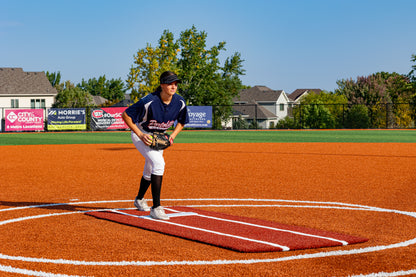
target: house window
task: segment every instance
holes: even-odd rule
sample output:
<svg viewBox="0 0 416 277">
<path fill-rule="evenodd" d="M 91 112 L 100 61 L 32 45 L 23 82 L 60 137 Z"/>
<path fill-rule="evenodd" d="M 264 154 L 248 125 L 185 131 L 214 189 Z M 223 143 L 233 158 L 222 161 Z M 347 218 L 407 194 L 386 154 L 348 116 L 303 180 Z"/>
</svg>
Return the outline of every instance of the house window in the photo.
<svg viewBox="0 0 416 277">
<path fill-rule="evenodd" d="M 31 107 L 32 109 L 41 108 L 45 108 L 45 99 L 31 99 Z"/>
<path fill-rule="evenodd" d="M 11 108 L 19 108 L 19 99 L 11 99 Z"/>
<path fill-rule="evenodd" d="M 280 104 L 280 111 L 284 111 L 284 104 Z"/>
</svg>

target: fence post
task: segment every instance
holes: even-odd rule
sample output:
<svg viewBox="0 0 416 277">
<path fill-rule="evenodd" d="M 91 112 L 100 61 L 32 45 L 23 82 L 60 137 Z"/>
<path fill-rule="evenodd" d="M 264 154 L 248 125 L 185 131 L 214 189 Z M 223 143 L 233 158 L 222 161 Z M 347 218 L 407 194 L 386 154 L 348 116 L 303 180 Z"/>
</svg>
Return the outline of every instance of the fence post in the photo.
<svg viewBox="0 0 416 277">
<path fill-rule="evenodd" d="M 342 104 L 342 112 L 343 110 L 342 119 L 342 127 L 345 128 L 345 104 Z"/>
</svg>

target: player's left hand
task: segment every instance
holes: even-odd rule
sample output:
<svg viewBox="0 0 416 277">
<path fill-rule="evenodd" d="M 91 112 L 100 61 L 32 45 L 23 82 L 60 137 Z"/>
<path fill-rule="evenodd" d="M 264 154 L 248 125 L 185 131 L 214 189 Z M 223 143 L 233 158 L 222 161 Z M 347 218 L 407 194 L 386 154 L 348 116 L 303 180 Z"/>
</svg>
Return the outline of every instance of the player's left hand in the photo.
<svg viewBox="0 0 416 277">
<path fill-rule="evenodd" d="M 170 136 L 167 134 L 166 133 L 154 132 L 152 135 L 153 138 L 151 143 L 149 147 L 156 150 L 162 150 L 167 148 L 170 146 L 171 146 L 170 140 Z"/>
</svg>

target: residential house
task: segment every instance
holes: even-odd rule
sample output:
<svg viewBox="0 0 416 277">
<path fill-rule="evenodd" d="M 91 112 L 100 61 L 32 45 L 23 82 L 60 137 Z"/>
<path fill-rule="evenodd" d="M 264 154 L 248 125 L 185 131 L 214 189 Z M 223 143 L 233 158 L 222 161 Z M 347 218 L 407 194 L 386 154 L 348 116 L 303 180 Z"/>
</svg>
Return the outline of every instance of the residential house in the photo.
<svg viewBox="0 0 416 277">
<path fill-rule="evenodd" d="M 50 83 L 44 72 L 24 72 L 22 68 L 0 68 L 0 108 L 50 108 L 54 102 L 57 91 Z"/>
<path fill-rule="evenodd" d="M 283 90 L 273 90 L 265 86 L 255 86 L 251 88 L 242 90 L 239 95 L 233 99 L 234 104 L 233 109 L 233 119 L 234 121 L 242 118 L 251 123 L 255 120 L 257 121 L 258 127 L 267 129 L 272 125 L 274 125 L 280 120 L 286 117 L 288 113 L 288 105 L 290 101 L 286 94 Z M 232 122 L 228 122 L 226 128 L 230 128 L 230 123 L 232 127 Z"/>
<path fill-rule="evenodd" d="M 289 95 L 288 96 L 291 102 L 291 104 L 300 104 L 301 100 L 309 94 L 312 93 L 318 94 L 323 91 L 320 89 L 297 89 L 294 91 Z"/>
<path fill-rule="evenodd" d="M 105 98 L 101 96 L 97 95 L 92 95 L 92 99 L 93 99 L 92 103 L 89 104 L 91 104 L 98 107 L 104 105 L 108 100 Z"/>
<path fill-rule="evenodd" d="M 132 95 L 128 94 L 125 94 L 125 99 L 111 106 L 112 107 L 127 107 L 133 104 L 134 104 L 134 102 L 131 98 L 130 96 Z"/>
</svg>

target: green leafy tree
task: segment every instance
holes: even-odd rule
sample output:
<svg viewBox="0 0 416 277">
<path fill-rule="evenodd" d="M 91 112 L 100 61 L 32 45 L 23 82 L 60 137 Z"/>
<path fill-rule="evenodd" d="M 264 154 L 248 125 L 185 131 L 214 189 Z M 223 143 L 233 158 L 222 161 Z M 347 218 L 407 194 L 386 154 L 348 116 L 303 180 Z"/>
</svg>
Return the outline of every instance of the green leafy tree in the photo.
<svg viewBox="0 0 416 277">
<path fill-rule="evenodd" d="M 413 93 L 411 99 L 411 105 L 412 117 L 414 121 L 416 121 L 416 55 L 414 54 L 413 53 L 411 60 L 411 61 L 415 63 L 413 66 L 412 64 L 412 69 L 409 73 L 409 77 L 412 82 L 412 87 Z"/>
<path fill-rule="evenodd" d="M 244 70 L 242 66 L 243 61 L 239 53 L 235 53 L 231 56 L 226 58 L 222 66 L 219 57 L 222 51 L 225 51 L 225 42 L 221 42 L 211 48 L 207 49 L 206 45 L 207 33 L 202 31 L 198 31 L 194 25 L 193 27 L 180 33 L 179 39 L 175 41 L 172 33 L 167 30 L 164 31 L 157 47 L 152 47 L 149 43 L 145 49 L 140 49 L 134 57 L 134 64 L 131 68 L 127 80 L 128 88 L 131 89 L 132 97 L 137 99 L 155 90 L 159 83 L 158 78 L 163 71 L 170 70 L 176 72 L 183 81 L 179 88 L 179 92 L 185 99 L 189 105 L 214 105 L 218 107 L 214 110 L 214 127 L 219 128 L 222 120 L 226 119 L 231 113 L 232 98 L 238 94 L 242 87 L 242 83 L 239 77 L 244 74 Z"/>
<path fill-rule="evenodd" d="M 346 116 L 345 125 L 346 128 L 359 129 L 368 128 L 370 123 L 369 112 L 367 106 L 360 104 L 356 104 L 351 107 L 347 112 Z"/>
<path fill-rule="evenodd" d="M 295 118 L 290 116 L 287 116 L 281 120 L 278 121 L 275 126 L 276 129 L 295 129 L 300 128 L 299 124 L 295 121 Z"/>
<path fill-rule="evenodd" d="M 323 116 L 319 119 L 315 119 L 311 118 L 308 120 L 311 120 L 310 125 L 320 125 L 320 128 L 343 128 L 344 110 L 345 107 L 348 102 L 346 97 L 340 94 L 321 91 L 319 94 L 311 93 L 302 99 L 302 105 L 305 110 L 309 108 L 311 113 L 317 116 Z M 310 104 L 305 106 L 304 104 Z"/>
<path fill-rule="evenodd" d="M 397 115 L 393 114 L 399 110 L 391 109 L 390 103 L 397 104 L 404 101 L 406 103 L 411 102 L 414 94 L 411 82 L 408 76 L 402 75 L 395 73 L 379 72 L 365 77 L 358 77 L 357 80 L 341 80 L 337 81 L 338 87 L 336 90 L 337 94 L 345 95 L 350 104 L 363 104 L 367 106 L 369 113 L 372 128 L 381 128 L 395 126 L 394 119 Z"/>
<path fill-rule="evenodd" d="M 241 115 L 239 115 L 239 117 L 233 120 L 232 125 L 234 130 L 235 129 L 248 129 L 249 127 L 249 125 L 247 121 L 243 119 Z"/>
<path fill-rule="evenodd" d="M 126 90 L 124 83 L 121 79 L 115 79 L 107 80 L 105 75 L 98 78 L 99 79 L 93 78 L 86 81 L 82 79 L 81 83 L 76 86 L 92 95 L 100 96 L 112 102 L 117 102 L 125 99 L 124 95 Z"/>
<path fill-rule="evenodd" d="M 412 68 L 408 75 L 408 76 L 413 83 L 416 83 L 416 60 L 416 56 L 414 53 L 411 57 L 411 62 L 414 62 L 415 64 L 411 66 L 413 67 Z"/>
<path fill-rule="evenodd" d="M 45 73 L 48 79 L 52 86 L 58 89 L 61 81 L 61 73 L 59 72 L 60 71 L 51 73 L 48 71 Z"/>
<path fill-rule="evenodd" d="M 241 57 L 240 53 L 235 53 L 231 56 L 226 58 L 223 66 L 221 66 L 219 56 L 225 49 L 226 42 L 220 42 L 216 45 L 208 49 L 206 47 L 207 33 L 202 31 L 198 32 L 194 25 L 192 28 L 182 32 L 179 40 L 179 44 L 181 48 L 178 64 L 183 81 L 181 93 L 190 105 L 213 105 L 217 106 L 214 115 L 214 128 L 219 129 L 222 121 L 226 120 L 232 113 L 231 107 L 233 98 L 237 96 L 242 87 L 242 83 L 239 77 L 244 74 L 244 70 L 242 66 L 243 61 Z"/>
<path fill-rule="evenodd" d="M 148 43 L 144 49 L 140 49 L 134 57 L 134 65 L 132 65 L 126 81 L 127 83 L 127 89 L 131 89 L 131 99 L 137 100 L 149 93 L 153 93 L 159 84 L 159 77 L 163 72 L 168 70 L 177 72 L 177 55 L 180 50 L 177 42 L 175 42 L 173 34 L 166 29 L 159 40 L 157 47 L 153 47 Z"/>
<path fill-rule="evenodd" d="M 334 90 L 338 93 L 346 96 L 350 104 L 363 104 L 370 105 L 380 103 L 396 103 L 399 98 L 403 100 L 408 101 L 412 95 L 412 87 L 408 77 L 397 73 L 378 72 L 366 77 L 357 77 L 356 81 L 350 79 L 337 81 L 338 89 Z"/>
<path fill-rule="evenodd" d="M 394 121 L 395 125 L 392 127 L 405 128 L 414 128 L 415 113 L 415 104 L 413 103 L 404 103 L 404 101 L 400 102 L 401 99 L 398 99 L 400 103 L 394 104 L 393 108 L 394 110 Z"/>
<path fill-rule="evenodd" d="M 304 128 L 313 129 L 326 129 L 335 128 L 335 119 L 327 107 L 324 103 L 320 101 L 316 101 L 315 103 L 311 104 L 302 104 L 302 124 Z"/>
<path fill-rule="evenodd" d="M 347 100 L 345 96 L 339 94 L 323 91 L 318 94 L 310 93 L 302 99 L 301 105 L 296 105 L 293 109 L 293 117 L 301 123 L 303 128 L 343 128 L 344 110 L 346 103 L 347 105 Z M 287 125 L 282 123 L 284 127 Z"/>
<path fill-rule="evenodd" d="M 220 128 L 221 122 L 225 120 L 231 115 L 232 111 L 230 106 L 234 97 L 238 95 L 243 86 L 239 77 L 245 72 L 242 66 L 243 60 L 238 52 L 226 58 L 222 67 L 218 56 L 225 50 L 226 42 L 221 42 L 206 50 L 207 33 L 203 31 L 198 32 L 195 26 L 181 33 L 179 41 L 181 58 L 177 61 L 183 83 L 181 86 L 181 93 L 190 105 L 213 105 L 217 106 L 214 115 L 214 128 Z"/>
<path fill-rule="evenodd" d="M 53 105 L 54 108 L 84 108 L 93 106 L 93 100 L 92 95 L 78 87 L 75 87 L 70 81 L 66 81 L 63 85 L 63 90 L 59 91 L 56 97 L 55 103 Z"/>
</svg>

